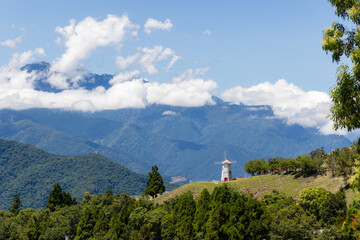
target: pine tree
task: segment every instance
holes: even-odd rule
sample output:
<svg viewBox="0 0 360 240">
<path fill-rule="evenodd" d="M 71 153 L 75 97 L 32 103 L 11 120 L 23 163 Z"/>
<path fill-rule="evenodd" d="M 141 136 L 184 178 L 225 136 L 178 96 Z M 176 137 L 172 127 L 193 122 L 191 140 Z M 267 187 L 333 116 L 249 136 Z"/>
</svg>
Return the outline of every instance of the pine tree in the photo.
<svg viewBox="0 0 360 240">
<path fill-rule="evenodd" d="M 145 190 L 145 194 L 149 195 L 154 198 L 158 195 L 156 194 L 162 194 L 165 190 L 165 188 L 162 177 L 161 176 L 158 172 L 158 168 L 155 164 L 153 167 L 152 165 L 152 172 L 149 172 L 149 178 L 147 182 L 147 187 Z"/>
<path fill-rule="evenodd" d="M 205 187 L 204 189 L 201 193 L 200 197 L 197 202 L 195 215 L 194 218 L 194 229 L 198 236 L 201 238 L 205 235 L 206 231 L 206 223 L 209 217 L 210 212 L 211 208 L 210 204 L 211 202 L 211 197 L 209 192 Z"/>
<path fill-rule="evenodd" d="M 50 193 L 48 200 L 46 204 L 46 208 L 47 208 L 52 212 L 58 209 L 59 208 L 66 206 L 69 206 L 77 204 L 76 199 L 71 197 L 70 193 L 63 191 L 62 190 L 60 185 L 58 184 L 60 183 L 56 183 Z"/>
<path fill-rule="evenodd" d="M 15 194 L 12 200 L 12 204 L 10 208 L 10 212 L 14 214 L 15 215 L 17 215 L 22 208 L 22 204 L 20 198 L 18 194 Z"/>
</svg>

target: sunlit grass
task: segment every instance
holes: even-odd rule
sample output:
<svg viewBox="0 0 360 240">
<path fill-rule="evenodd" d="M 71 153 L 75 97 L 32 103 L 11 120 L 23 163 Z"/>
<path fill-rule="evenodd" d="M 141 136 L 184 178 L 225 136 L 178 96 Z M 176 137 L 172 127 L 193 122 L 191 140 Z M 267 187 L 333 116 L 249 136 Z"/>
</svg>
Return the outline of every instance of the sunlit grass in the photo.
<svg viewBox="0 0 360 240">
<path fill-rule="evenodd" d="M 227 184 L 232 188 L 240 192 L 249 192 L 253 194 L 255 198 L 260 198 L 264 195 L 275 189 L 287 195 L 297 199 L 300 193 L 304 188 L 311 187 L 323 187 L 331 192 L 335 192 L 345 185 L 343 179 L 339 177 L 332 177 L 329 175 L 323 175 L 307 177 L 295 177 L 295 175 L 269 175 L 255 176 L 250 178 L 227 182 L 218 182 L 217 184 L 213 182 L 195 182 L 184 185 L 155 199 L 154 198 L 154 203 L 158 203 L 160 204 L 169 199 L 188 191 L 192 192 L 196 199 L 204 188 L 208 189 L 211 194 L 215 187 L 221 184 Z M 355 192 L 351 189 L 347 189 L 346 191 L 348 203 L 349 202 L 360 196 L 358 192 Z"/>
</svg>

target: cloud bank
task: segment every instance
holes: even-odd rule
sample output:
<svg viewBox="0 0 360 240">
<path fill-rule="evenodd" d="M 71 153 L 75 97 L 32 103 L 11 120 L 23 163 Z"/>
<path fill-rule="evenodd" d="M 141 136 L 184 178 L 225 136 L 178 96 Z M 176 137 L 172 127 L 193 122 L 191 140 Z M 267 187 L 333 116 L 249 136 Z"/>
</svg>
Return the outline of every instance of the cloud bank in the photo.
<svg viewBox="0 0 360 240">
<path fill-rule="evenodd" d="M 224 91 L 221 96 L 225 101 L 229 101 L 235 103 L 243 103 L 247 105 L 269 105 L 273 110 L 275 116 L 281 118 L 285 119 L 288 124 L 299 124 L 305 127 L 312 127 L 317 128 L 322 134 L 330 134 L 335 133 L 332 127 L 332 121 L 325 117 L 331 112 L 329 112 L 331 101 L 329 95 L 323 92 L 315 91 L 310 91 L 306 92 L 293 84 L 289 84 L 287 81 L 282 79 L 273 84 L 266 82 L 248 88 L 244 88 L 240 86 L 235 87 Z M 346 133 L 338 130 L 337 134 Z"/>
</svg>

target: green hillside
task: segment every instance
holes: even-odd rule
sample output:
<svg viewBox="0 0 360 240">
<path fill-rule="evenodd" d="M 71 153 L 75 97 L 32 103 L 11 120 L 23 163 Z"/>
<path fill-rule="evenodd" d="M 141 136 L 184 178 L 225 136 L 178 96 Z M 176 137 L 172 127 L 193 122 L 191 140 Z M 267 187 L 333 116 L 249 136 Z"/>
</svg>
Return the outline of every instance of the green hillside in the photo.
<svg viewBox="0 0 360 240">
<path fill-rule="evenodd" d="M 292 196 L 293 198 L 297 199 L 301 191 L 302 190 L 308 187 L 322 187 L 334 193 L 345 185 L 343 179 L 340 177 L 333 177 L 329 174 L 325 175 L 320 175 L 312 177 L 295 177 L 295 175 L 283 175 L 268 175 L 254 176 L 250 178 L 227 182 L 220 182 L 216 183 L 212 182 L 195 182 L 184 185 L 155 199 L 154 202 L 160 204 L 169 199 L 189 191 L 192 192 L 195 198 L 199 196 L 201 192 L 204 188 L 208 189 L 211 194 L 215 187 L 223 184 L 227 184 L 232 188 L 240 192 L 249 192 L 253 194 L 255 198 L 259 198 L 275 189 L 283 193 L 288 196 Z M 350 202 L 354 199 L 360 196 L 360 194 L 351 189 L 347 189 L 346 192 L 348 202 Z"/>
<path fill-rule="evenodd" d="M 37 208 L 44 207 L 49 193 L 55 183 L 59 182 L 61 186 L 79 201 L 81 201 L 85 192 L 89 192 L 92 194 L 104 193 L 106 189 L 110 189 L 115 193 L 127 192 L 132 195 L 140 194 L 146 186 L 147 176 L 134 173 L 130 170 L 108 159 L 102 155 L 96 153 L 79 156 L 70 156 L 50 154 L 31 145 L 18 143 L 18 142 L 0 139 L 0 209 L 8 209 L 14 194 L 18 193 L 23 203 L 23 208 Z"/>
</svg>

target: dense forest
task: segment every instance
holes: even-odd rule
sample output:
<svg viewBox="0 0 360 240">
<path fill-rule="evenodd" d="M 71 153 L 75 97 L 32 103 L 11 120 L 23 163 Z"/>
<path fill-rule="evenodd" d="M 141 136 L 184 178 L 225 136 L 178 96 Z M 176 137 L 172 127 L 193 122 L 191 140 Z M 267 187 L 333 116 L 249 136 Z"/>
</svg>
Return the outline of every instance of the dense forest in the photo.
<svg viewBox="0 0 360 240">
<path fill-rule="evenodd" d="M 117 192 L 127 192 L 132 195 L 137 195 L 141 193 L 146 186 L 147 175 L 138 174 L 112 161 L 100 154 L 95 153 L 79 156 L 53 155 L 31 145 L 0 139 L 0 209 L 6 209 L 13 196 L 17 193 L 21 198 L 25 208 L 40 208 L 44 207 L 47 200 L 48 193 L 56 182 L 58 182 L 77 199 L 81 200 L 85 191 L 94 194 L 105 192 L 107 188 Z"/>
<path fill-rule="evenodd" d="M 136 199 L 126 193 L 120 194 L 115 194 L 109 189 L 103 194 L 92 195 L 86 192 L 80 205 L 69 194 L 61 189 L 60 185 L 55 185 L 48 198 L 46 207 L 39 210 L 29 209 L 21 210 L 21 200 L 16 194 L 9 204 L 9 211 L 0 211 L 0 239 L 65 239 L 66 235 L 70 239 L 208 239 L 357 239 L 360 235 L 360 199 L 354 201 L 347 206 L 346 197 L 343 188 L 334 194 L 321 187 L 307 188 L 302 191 L 297 200 L 287 196 L 278 191 L 273 191 L 256 200 L 250 193 L 240 193 L 234 190 L 227 183 L 216 186 L 212 193 L 204 189 L 196 200 L 190 191 L 173 198 L 161 205 L 154 205 L 151 201 L 144 198 Z"/>
</svg>

